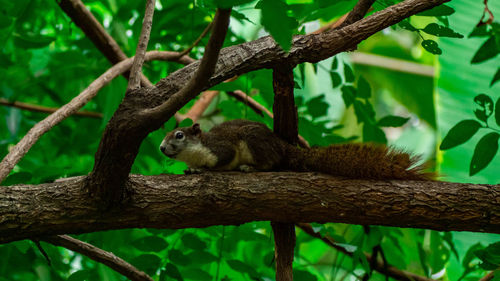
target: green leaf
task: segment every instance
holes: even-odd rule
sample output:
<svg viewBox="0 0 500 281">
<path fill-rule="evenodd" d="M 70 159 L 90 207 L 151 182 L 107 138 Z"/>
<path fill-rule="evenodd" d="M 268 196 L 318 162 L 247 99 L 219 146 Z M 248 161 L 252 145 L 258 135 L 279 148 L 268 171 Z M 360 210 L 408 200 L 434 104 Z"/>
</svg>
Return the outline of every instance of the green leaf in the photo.
<svg viewBox="0 0 500 281">
<path fill-rule="evenodd" d="M 168 276 L 176 280 L 181 281 L 183 280 L 182 276 L 177 267 L 177 266 L 171 263 L 167 263 L 165 266 L 165 270 L 161 272 Z"/>
<path fill-rule="evenodd" d="M 404 125 L 410 118 L 409 117 L 407 118 L 401 117 L 399 116 L 389 115 L 382 118 L 378 121 L 377 125 L 381 127 L 399 127 Z"/>
<path fill-rule="evenodd" d="M 308 111 L 309 114 L 314 118 L 315 118 L 326 115 L 328 110 L 329 104 L 324 101 L 325 96 L 323 94 L 309 100 L 306 104 Z"/>
<path fill-rule="evenodd" d="M 352 69 L 348 64 L 344 63 L 344 75 L 346 82 L 351 83 L 353 83 L 355 79 L 355 77 Z"/>
<path fill-rule="evenodd" d="M 91 280 L 91 274 L 89 270 L 80 270 L 73 273 L 68 277 L 67 281 L 80 281 Z"/>
<path fill-rule="evenodd" d="M 401 28 L 411 31 L 417 31 L 418 29 L 413 26 L 409 21 L 409 20 L 408 21 L 407 19 L 402 21 L 398 24 Z"/>
<path fill-rule="evenodd" d="M 335 88 L 341 85 L 342 84 L 342 80 L 340 75 L 336 72 L 330 72 L 331 79 L 332 83 L 332 87 Z"/>
<path fill-rule="evenodd" d="M 308 271 L 300 270 L 293 269 L 293 276 L 295 280 L 308 281 L 316 281 L 318 280 L 317 277 Z"/>
<path fill-rule="evenodd" d="M 467 251 L 462 261 L 462 266 L 465 268 L 469 268 L 473 266 L 473 264 L 471 264 L 474 258 L 476 258 L 475 252 L 480 249 L 481 249 L 485 248 L 478 242 L 470 247 Z"/>
<path fill-rule="evenodd" d="M 364 77 L 360 76 L 358 80 L 357 91 L 358 89 L 357 93 L 360 98 L 364 98 L 367 99 L 371 97 L 371 89 L 370 85 L 366 80 Z"/>
<path fill-rule="evenodd" d="M 181 238 L 181 239 L 184 245 L 189 248 L 192 249 L 197 250 L 206 249 L 206 245 L 199 237 L 194 234 L 190 233 L 186 234 Z"/>
<path fill-rule="evenodd" d="M 474 175 L 483 169 L 489 164 L 496 154 L 498 150 L 498 141 L 500 137 L 500 134 L 496 132 L 492 132 L 482 137 L 475 147 L 474 151 L 470 165 L 470 176 Z"/>
<path fill-rule="evenodd" d="M 500 242 L 496 242 L 487 246 L 486 248 L 475 251 L 474 253 L 483 263 L 479 265 L 481 266 L 480 267 L 487 270 L 494 270 L 499 268 L 500 266 Z"/>
<path fill-rule="evenodd" d="M 375 118 L 375 113 L 370 103 L 366 101 L 364 104 L 361 100 L 355 100 L 354 103 L 355 114 L 357 118 L 357 123 L 369 123 L 371 124 L 375 123 L 374 116 Z"/>
<path fill-rule="evenodd" d="M 13 21 L 13 18 L 5 15 L 2 15 L 2 17 L 0 17 L 0 29 L 6 28 L 7 27 L 11 25 Z"/>
<path fill-rule="evenodd" d="M 168 251 L 168 257 L 170 261 L 178 265 L 185 266 L 190 264 L 191 263 L 191 259 L 181 251 L 176 249 L 173 249 Z"/>
<path fill-rule="evenodd" d="M 470 38 L 475 37 L 487 37 L 485 36 L 491 35 L 491 31 L 488 30 L 488 25 L 479 25 L 481 26 L 476 26 L 472 32 L 470 33 L 468 37 Z"/>
<path fill-rule="evenodd" d="M 478 121 L 474 120 L 462 120 L 453 127 L 452 127 L 443 140 L 439 148 L 441 150 L 446 150 L 452 148 L 468 141 L 482 126 Z"/>
<path fill-rule="evenodd" d="M 342 93 L 342 97 L 344 101 L 346 107 L 348 107 L 352 105 L 354 103 L 355 99 L 356 89 L 352 86 L 348 86 L 344 85 L 341 89 Z"/>
<path fill-rule="evenodd" d="M 261 22 L 264 27 L 284 50 L 287 51 L 290 49 L 292 40 L 292 35 L 297 26 L 297 21 L 293 18 L 289 17 L 287 13 L 288 9 L 288 5 L 281 0 L 260 0 L 255 7 L 257 9 L 261 9 L 262 18 Z"/>
<path fill-rule="evenodd" d="M 490 38 L 486 40 L 483 44 L 478 50 L 473 57 L 471 61 L 472 64 L 476 64 L 487 60 L 492 58 L 496 56 L 500 53 L 500 47 L 498 46 L 497 45 L 496 41 L 495 36 L 490 36 Z"/>
<path fill-rule="evenodd" d="M 421 44 L 424 49 L 433 54 L 438 55 L 442 54 L 442 50 L 439 47 L 437 43 L 433 40 L 423 40 Z"/>
<path fill-rule="evenodd" d="M 331 70 L 336 70 L 338 67 L 338 60 L 336 56 L 335 56 L 332 61 Z"/>
<path fill-rule="evenodd" d="M 440 37 L 442 37 L 463 38 L 464 36 L 452 30 L 452 29 L 445 26 L 434 23 L 430 23 L 423 29 L 421 30 L 429 34 L 434 35 Z"/>
<path fill-rule="evenodd" d="M 192 263 L 197 264 L 206 264 L 214 262 L 218 260 L 218 258 L 214 255 L 213 254 L 203 250 L 196 250 L 186 255 L 186 256 Z"/>
<path fill-rule="evenodd" d="M 143 237 L 136 240 L 131 243 L 134 247 L 142 251 L 147 252 L 158 252 L 164 249 L 168 246 L 167 242 L 163 239 L 159 237 L 155 236 L 145 236 L 147 237 Z"/>
<path fill-rule="evenodd" d="M 199 268 L 188 268 L 185 270 L 183 270 L 183 275 L 186 279 L 190 280 L 201 281 L 212 280 L 212 276 L 207 272 Z"/>
<path fill-rule="evenodd" d="M 214 0 L 214 5 L 219 8 L 226 9 L 230 8 L 234 6 L 237 6 L 252 2 L 254 0 Z"/>
<path fill-rule="evenodd" d="M 499 98 L 496 103 L 495 108 L 495 119 L 498 126 L 500 126 L 500 98 Z"/>
<path fill-rule="evenodd" d="M 226 262 L 229 266 L 232 269 L 236 271 L 241 273 L 245 273 L 249 274 L 250 277 L 258 277 L 258 274 L 256 270 L 252 267 L 238 260 L 226 260 Z"/>
<path fill-rule="evenodd" d="M 380 127 L 374 125 L 369 123 L 364 123 L 363 128 L 363 142 L 373 142 L 385 144 L 387 143 L 387 139 L 383 130 L 380 129 Z"/>
<path fill-rule="evenodd" d="M 193 120 L 189 118 L 185 118 L 187 119 L 182 120 L 180 124 L 179 123 L 179 127 L 189 127 L 193 125 Z"/>
<path fill-rule="evenodd" d="M 419 13 L 418 12 L 417 16 L 434 16 L 432 17 L 441 16 L 447 16 L 452 15 L 455 11 L 453 8 L 446 5 L 441 5 Z"/>
<path fill-rule="evenodd" d="M 484 122 L 487 122 L 487 120 L 493 113 L 493 100 L 488 95 L 484 94 L 479 94 L 474 98 L 474 102 L 478 105 L 479 108 L 473 109 L 475 114 L 478 119 Z"/>
<path fill-rule="evenodd" d="M 22 171 L 22 172 L 15 173 L 8 176 L 2 183 L 2 185 L 6 186 L 11 185 L 25 183 L 29 182 L 32 178 L 32 174 L 29 172 Z"/>
<path fill-rule="evenodd" d="M 153 275 L 157 270 L 160 266 L 161 262 L 161 259 L 157 256 L 153 254 L 143 254 L 132 259 L 131 263 L 137 267 L 139 269 L 145 272 L 150 275 Z"/>
<path fill-rule="evenodd" d="M 499 67 L 490 84 L 490 87 L 494 85 L 494 84 L 500 80 L 500 67 Z"/>
</svg>

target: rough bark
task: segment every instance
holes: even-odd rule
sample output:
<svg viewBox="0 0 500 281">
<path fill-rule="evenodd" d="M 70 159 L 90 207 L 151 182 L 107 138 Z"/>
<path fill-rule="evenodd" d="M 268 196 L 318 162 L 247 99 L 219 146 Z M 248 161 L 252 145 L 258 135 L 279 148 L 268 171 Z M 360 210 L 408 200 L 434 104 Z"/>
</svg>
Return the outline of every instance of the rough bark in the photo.
<svg viewBox="0 0 500 281">
<path fill-rule="evenodd" d="M 194 97 L 191 93 L 180 91 L 192 78 L 201 62 L 197 61 L 171 74 L 167 78 L 163 79 L 152 89 L 144 89 L 127 96 L 108 125 L 100 144 L 90 182 L 89 188 L 99 187 L 101 189 L 94 192 L 108 202 L 119 201 L 127 195 L 122 186 L 126 178 L 141 143 L 148 133 L 157 129 L 185 104 Z M 286 53 L 277 45 L 271 37 L 266 37 L 250 42 L 222 49 L 219 56 L 215 71 L 207 83 L 200 88 L 198 92 L 205 90 L 234 76 L 263 68 L 273 68 L 277 65 L 284 64 L 293 65 L 304 62 L 317 62 L 343 51 L 348 50 L 373 34 L 410 16 L 448 1 L 449 0 L 406 0 L 343 28 L 323 33 L 295 37 L 290 52 Z M 143 114 L 168 102 L 169 106 L 161 110 L 162 114 L 147 115 Z"/>
<path fill-rule="evenodd" d="M 284 65 L 277 65 L 273 70 L 273 85 L 274 97 L 273 110 L 275 115 L 274 122 L 274 132 L 283 139 L 289 143 L 296 144 L 298 139 L 298 119 L 297 110 L 294 101 L 294 85 L 293 66 L 286 64 Z M 293 281 L 293 265 L 295 243 L 296 239 L 295 230 L 295 225 L 292 223 L 272 222 L 271 224 L 273 231 L 275 243 L 276 277 L 276 281 Z"/>
<path fill-rule="evenodd" d="M 252 221 L 313 222 L 338 222 L 356 224 L 424 228 L 446 231 L 453 230 L 500 233 L 500 185 L 483 185 L 425 181 L 375 181 L 338 178 L 322 174 L 289 172 L 247 173 L 229 172 L 225 173 L 207 173 L 196 175 L 131 176 L 128 184 L 131 194 L 128 202 L 119 209 L 102 213 L 96 206 L 96 198 L 89 197 L 83 188 L 83 177 L 69 179 L 59 182 L 37 185 L 21 185 L 0 188 L 0 243 L 33 237 L 59 234 L 82 233 L 104 230 L 142 227 L 169 228 L 205 227 L 213 225 L 236 225 Z"/>
</svg>

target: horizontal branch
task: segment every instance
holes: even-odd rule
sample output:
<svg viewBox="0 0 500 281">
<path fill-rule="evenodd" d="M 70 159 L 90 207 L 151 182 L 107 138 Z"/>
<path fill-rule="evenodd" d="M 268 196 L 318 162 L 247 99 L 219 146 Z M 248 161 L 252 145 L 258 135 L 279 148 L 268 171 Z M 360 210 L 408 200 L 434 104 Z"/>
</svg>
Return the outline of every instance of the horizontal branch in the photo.
<svg viewBox="0 0 500 281">
<path fill-rule="evenodd" d="M 52 113 L 56 112 L 59 108 L 55 107 L 49 107 L 33 104 L 23 102 L 15 101 L 9 101 L 6 99 L 0 98 L 0 105 L 8 106 L 17 108 L 30 111 L 45 113 Z M 77 116 L 95 118 L 99 119 L 103 117 L 103 114 L 98 112 L 84 111 L 77 111 L 72 115 Z"/>
<path fill-rule="evenodd" d="M 66 179 L 58 182 L 36 185 L 18 185 L 0 189 L 0 243 L 41 236 L 72 233 L 84 233 L 104 230 L 145 227 L 154 228 L 174 228 L 206 227 L 213 225 L 236 225 L 252 221 L 309 222 L 337 222 L 353 224 L 424 228 L 446 231 L 453 230 L 500 233 L 500 185 L 482 185 L 426 181 L 376 181 L 339 178 L 316 173 L 274 172 L 251 173 L 225 172 L 194 175 L 131 176 L 127 186 L 131 195 L 128 201 L 119 209 L 103 213 L 96 198 L 89 197 L 85 188 L 85 177 Z"/>
</svg>

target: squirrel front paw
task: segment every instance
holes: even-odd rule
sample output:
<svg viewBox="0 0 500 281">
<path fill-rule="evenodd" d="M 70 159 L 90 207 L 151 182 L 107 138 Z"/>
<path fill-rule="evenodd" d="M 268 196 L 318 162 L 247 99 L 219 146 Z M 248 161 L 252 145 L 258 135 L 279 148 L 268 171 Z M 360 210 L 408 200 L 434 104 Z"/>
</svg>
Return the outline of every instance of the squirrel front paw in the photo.
<svg viewBox="0 0 500 281">
<path fill-rule="evenodd" d="M 253 166 L 245 165 L 241 165 L 238 167 L 240 171 L 245 172 L 255 172 L 256 170 Z"/>
<path fill-rule="evenodd" d="M 184 174 L 188 175 L 189 174 L 199 174 L 205 171 L 203 169 L 195 168 L 189 168 L 185 170 L 184 169 Z"/>
</svg>

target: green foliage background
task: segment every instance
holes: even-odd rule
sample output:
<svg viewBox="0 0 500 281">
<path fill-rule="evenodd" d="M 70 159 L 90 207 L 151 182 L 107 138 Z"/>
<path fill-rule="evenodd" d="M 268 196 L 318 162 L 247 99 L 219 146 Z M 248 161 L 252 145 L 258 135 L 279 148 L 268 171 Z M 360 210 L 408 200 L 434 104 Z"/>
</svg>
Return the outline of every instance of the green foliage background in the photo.
<svg viewBox="0 0 500 281">
<path fill-rule="evenodd" d="M 377 34 L 360 44 L 359 51 L 436 67 L 435 78 L 352 62 L 350 54 L 342 54 L 316 64 L 302 64 L 295 69 L 296 91 L 300 132 L 313 146 L 349 141 L 370 141 L 387 143 L 424 155 L 448 181 L 498 183 L 500 158 L 496 156 L 486 169 L 470 178 L 468 166 L 480 134 L 464 145 L 442 152 L 437 151 L 438 145 L 452 126 L 461 120 L 474 118 L 474 97 L 482 92 L 497 100 L 500 96 L 500 83 L 489 86 L 500 64 L 499 55 L 473 66 L 470 61 L 486 38 L 467 38 L 482 15 L 483 6 L 472 0 L 454 0 L 449 4 L 456 12 L 447 18 L 448 9 L 433 12 L 438 17 L 419 16 Z M 0 0 L 0 45 L 0 98 L 60 108 L 79 93 L 111 65 L 60 9 L 55 1 L 27 0 L 10 1 Z M 500 265 L 497 243 L 479 252 L 473 252 L 500 240 L 498 235 L 474 233 L 444 233 L 427 230 L 371 226 L 369 232 L 357 225 L 326 224 L 314 226 L 315 230 L 330 235 L 355 255 L 351 258 L 298 230 L 294 265 L 296 280 L 354 280 L 369 270 L 363 252 L 371 252 L 374 246 L 381 245 L 388 262 L 399 268 L 425 276 L 450 280 L 475 280 L 487 272 L 478 266 L 480 257 L 485 268 L 491 270 Z M 122 257 L 158 280 L 274 280 L 273 240 L 269 222 L 255 222 L 239 226 L 217 226 L 201 229 L 166 230 L 133 229 L 84 234 L 77 237 Z M 286 50 L 292 35 L 309 32 L 349 11 L 357 1 L 290 0 L 286 1 L 202 1 L 164 0 L 157 3 L 149 49 L 182 50 L 191 44 L 212 19 L 215 5 L 237 3 L 225 45 L 233 45 L 257 38 L 269 32 Z M 104 113 L 102 120 L 72 116 L 42 137 L 3 184 L 50 182 L 58 178 L 86 174 L 91 170 L 96 149 L 104 127 L 123 97 L 127 81 L 119 76 L 83 109 Z M 52 262 L 50 267 L 31 240 L 0 245 L 0 280 L 124 280 L 123 276 L 76 253 L 42 243 Z M 260 70 L 242 76 L 236 81 L 216 86 L 221 92 L 200 121 L 204 130 L 224 120 L 243 118 L 260 121 L 272 126 L 272 119 L 257 114 L 223 92 L 241 89 L 271 110 L 273 100 L 271 70 Z M 133 55 L 143 13 L 143 1 L 106 0 L 84 2 L 129 56 Z M 165 133 L 174 128 L 176 122 L 168 121 L 163 129 L 152 133 L 143 143 L 132 172 L 144 174 L 181 173 L 186 165 L 164 158 L 157 149 Z M 10 147 L 21 139 L 32 126 L 47 115 L 0 105 L 0 114 L 5 117 L 0 124 L 0 156 L 5 155 Z M 182 66 L 174 63 L 150 62 L 143 68 L 146 75 L 154 83 Z M 378 0 L 374 5 L 375 12 L 397 2 L 393 0 Z M 490 1 L 490 8 L 496 16 L 500 14 L 500 3 Z M 465 36 L 461 39 L 455 33 L 428 25 L 437 23 Z M 200 59 L 204 49 L 197 46 L 190 55 Z M 385 280 L 384 276 L 374 272 L 370 280 Z M 186 111 L 194 101 L 181 110 Z"/>
</svg>

